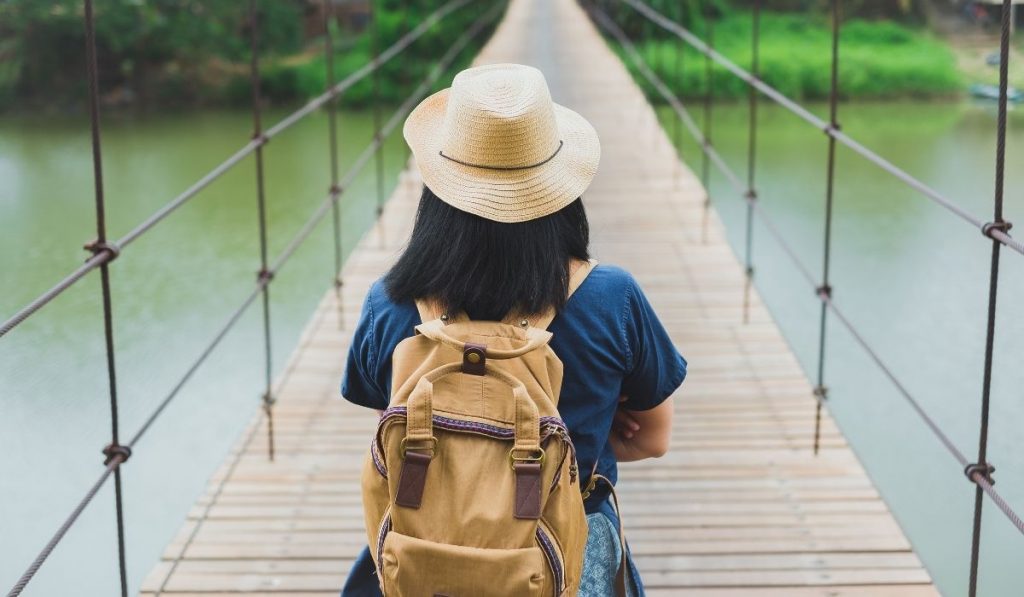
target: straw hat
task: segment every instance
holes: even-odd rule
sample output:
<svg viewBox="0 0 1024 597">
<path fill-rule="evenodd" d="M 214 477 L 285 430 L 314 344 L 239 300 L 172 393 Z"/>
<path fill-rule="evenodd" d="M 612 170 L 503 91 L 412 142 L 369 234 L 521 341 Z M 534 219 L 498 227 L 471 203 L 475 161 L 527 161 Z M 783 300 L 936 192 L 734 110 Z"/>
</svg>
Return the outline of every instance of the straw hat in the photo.
<svg viewBox="0 0 1024 597">
<path fill-rule="evenodd" d="M 577 199 L 589 185 L 595 175 L 600 156 L 600 145 L 596 131 L 582 116 L 552 101 L 544 76 L 536 68 L 515 64 L 494 64 L 467 69 L 456 75 L 451 88 L 433 94 L 418 105 L 404 123 L 404 136 L 412 150 L 424 182 L 439 198 L 456 208 L 498 222 L 521 222 L 554 213 Z"/>
</svg>

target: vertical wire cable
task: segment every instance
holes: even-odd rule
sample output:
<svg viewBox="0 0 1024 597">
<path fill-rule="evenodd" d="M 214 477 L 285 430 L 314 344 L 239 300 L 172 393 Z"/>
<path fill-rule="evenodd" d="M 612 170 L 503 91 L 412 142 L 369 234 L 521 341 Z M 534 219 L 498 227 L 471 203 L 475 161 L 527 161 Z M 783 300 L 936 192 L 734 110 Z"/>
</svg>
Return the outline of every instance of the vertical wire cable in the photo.
<svg viewBox="0 0 1024 597">
<path fill-rule="evenodd" d="M 675 49 L 674 56 L 674 70 L 675 95 L 680 98 L 684 95 L 683 68 L 683 55 L 686 45 L 682 38 L 671 41 L 674 36 L 670 36 L 670 41 Z M 676 113 L 673 123 L 672 139 L 678 158 L 678 162 L 673 170 L 673 181 L 676 188 L 680 187 L 681 179 L 683 158 L 682 141 L 681 135 L 682 131 L 682 118 Z M 678 21 L 681 27 L 684 23 L 685 11 L 683 2 L 678 2 L 677 7 Z"/>
<path fill-rule="evenodd" d="M 663 80 L 669 80 L 665 72 L 664 55 L 662 51 L 662 29 L 656 24 L 647 19 L 651 28 L 652 34 L 650 38 L 650 46 L 654 52 L 654 56 L 652 62 L 652 67 L 659 78 Z"/>
<path fill-rule="evenodd" d="M 273 462 L 275 455 L 272 384 L 272 357 L 269 288 L 273 274 L 268 270 L 265 183 L 263 160 L 263 146 L 267 142 L 262 130 L 261 111 L 261 88 L 259 54 L 259 18 L 257 8 L 257 0 L 250 0 L 249 7 L 250 16 L 251 76 L 253 131 L 252 138 L 259 142 L 254 152 L 257 198 L 260 262 L 261 268 L 258 274 L 258 281 L 261 287 L 264 340 L 265 372 L 265 385 L 262 400 L 268 423 L 268 457 Z"/>
<path fill-rule="evenodd" d="M 817 399 L 815 414 L 813 449 L 815 455 L 819 454 L 820 446 L 821 418 L 823 403 L 828 397 L 824 379 L 826 336 L 828 305 L 826 300 L 831 299 L 830 272 L 831 239 L 834 190 L 836 141 L 834 135 L 828 135 L 828 152 L 826 178 L 826 194 L 822 275 L 822 284 L 817 290 L 821 303 L 820 308 L 817 383 L 814 392 Z M 839 36 L 841 23 L 839 0 L 831 0 L 832 18 L 832 53 L 829 103 L 830 115 L 830 129 L 837 131 L 840 127 L 837 117 L 838 103 L 838 90 Z"/>
<path fill-rule="evenodd" d="M 114 471 L 115 513 L 117 530 L 119 577 L 122 597 L 128 597 L 122 475 L 119 465 L 127 460 L 131 450 L 119 443 L 119 414 L 113 326 L 112 303 L 109 264 L 107 260 L 100 267 L 103 316 L 111 424 L 111 443 L 102 451 L 106 456 L 106 466 L 118 460 Z M 97 238 L 85 248 L 95 253 L 110 251 L 113 257 L 117 256 L 118 250 L 116 246 L 108 242 L 106 233 L 104 184 L 102 162 L 97 49 L 96 45 L 93 0 L 85 0 L 84 5 L 86 53 L 91 131 L 91 144 L 94 180 L 94 195 Z"/>
<path fill-rule="evenodd" d="M 375 152 L 376 182 L 377 201 L 376 214 L 380 243 L 382 247 L 385 243 L 382 217 L 384 202 L 384 175 L 383 144 L 381 134 L 382 119 L 381 108 L 380 77 L 380 65 L 373 71 L 372 80 L 372 92 Z M 381 40 L 380 16 L 381 10 L 380 4 L 383 0 L 370 0 L 372 26 L 371 37 L 371 52 L 375 61 L 379 59 Z"/>
<path fill-rule="evenodd" d="M 409 31 L 409 16 L 410 6 L 403 0 L 398 0 L 400 15 L 399 29 L 395 36 L 399 40 L 403 35 Z M 408 148 L 406 143 L 400 141 L 399 145 L 400 159 L 400 170 L 399 177 L 408 161 L 409 154 L 407 151 Z M 404 96 L 406 87 L 413 85 L 406 75 L 407 71 L 403 68 L 398 74 L 403 85 L 403 90 L 401 95 Z"/>
<path fill-rule="evenodd" d="M 755 184 L 756 152 L 757 144 L 757 118 L 758 90 L 751 84 L 749 88 L 748 105 L 749 122 L 748 135 L 748 144 L 746 208 L 745 239 L 745 280 L 743 298 L 743 324 L 749 323 L 750 299 L 754 270 L 752 255 L 754 203 L 757 199 Z M 751 73 L 755 80 L 760 78 L 760 28 L 762 0 L 754 0 L 752 23 L 751 54 Z"/>
<path fill-rule="evenodd" d="M 342 236 L 341 207 L 339 203 L 341 192 L 339 184 L 339 169 L 337 145 L 337 97 L 333 95 L 327 102 L 328 118 L 330 166 L 330 188 L 333 234 L 334 271 L 333 284 L 339 319 L 339 329 L 344 327 L 342 259 Z M 322 4 L 324 13 L 324 44 L 327 90 L 333 90 L 336 80 L 334 61 L 334 50 L 331 24 L 333 19 L 330 0 L 323 0 Z"/>
<path fill-rule="evenodd" d="M 708 239 L 708 233 L 709 213 L 711 204 L 710 185 L 710 158 L 707 151 L 712 145 L 712 112 L 714 88 L 713 62 L 708 52 L 705 56 L 705 70 L 706 88 L 704 98 L 703 127 L 704 145 L 702 155 L 702 173 L 701 178 L 705 193 L 702 220 L 702 242 L 706 243 Z M 714 49 L 714 39 L 713 12 L 709 0 L 698 0 L 704 18 L 706 35 L 707 48 Z"/>
<path fill-rule="evenodd" d="M 992 240 L 984 365 L 978 455 L 976 463 L 967 467 L 965 472 L 975 485 L 975 493 L 969 578 L 969 597 L 976 597 L 977 591 L 983 500 L 983 489 L 976 477 L 982 477 L 990 484 L 995 483 L 991 476 L 995 469 L 987 460 L 987 445 L 997 309 L 997 299 L 1001 243 L 990 234 L 994 230 L 1008 231 L 1010 226 L 1004 219 L 1003 212 L 1009 51 L 1012 10 L 1011 0 L 1002 0 L 999 77 L 999 88 L 993 222 L 982 228 Z"/>
</svg>

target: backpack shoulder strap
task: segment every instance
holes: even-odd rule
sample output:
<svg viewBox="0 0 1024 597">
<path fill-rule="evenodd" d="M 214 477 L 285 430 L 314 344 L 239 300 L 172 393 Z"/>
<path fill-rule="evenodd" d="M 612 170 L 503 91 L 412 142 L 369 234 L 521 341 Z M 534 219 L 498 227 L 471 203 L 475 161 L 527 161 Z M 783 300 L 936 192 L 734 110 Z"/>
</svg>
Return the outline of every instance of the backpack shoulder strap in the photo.
<svg viewBox="0 0 1024 597">
<path fill-rule="evenodd" d="M 582 263 L 570 277 L 567 297 L 567 301 L 572 295 L 579 288 L 588 276 L 598 264 L 597 260 L 591 259 Z M 531 326 L 542 329 L 546 329 L 557 314 L 556 310 L 552 309 L 540 316 Z"/>
<path fill-rule="evenodd" d="M 441 310 L 433 302 L 422 299 L 417 299 L 415 303 L 422 323 L 426 323 L 438 319 L 442 314 Z"/>
</svg>

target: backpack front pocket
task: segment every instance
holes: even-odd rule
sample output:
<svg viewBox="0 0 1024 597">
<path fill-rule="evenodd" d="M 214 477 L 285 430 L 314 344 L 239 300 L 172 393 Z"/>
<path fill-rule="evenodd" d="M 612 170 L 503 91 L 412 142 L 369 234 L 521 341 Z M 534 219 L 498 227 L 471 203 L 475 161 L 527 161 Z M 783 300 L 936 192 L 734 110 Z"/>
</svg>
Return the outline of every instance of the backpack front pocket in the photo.
<svg viewBox="0 0 1024 597">
<path fill-rule="evenodd" d="M 385 538 L 380 563 L 385 597 L 428 597 L 440 595 L 447 597 L 547 596 L 553 594 L 554 588 L 546 557 L 538 546 L 514 549 L 488 549 L 442 544 L 403 535 L 392 530 Z"/>
</svg>

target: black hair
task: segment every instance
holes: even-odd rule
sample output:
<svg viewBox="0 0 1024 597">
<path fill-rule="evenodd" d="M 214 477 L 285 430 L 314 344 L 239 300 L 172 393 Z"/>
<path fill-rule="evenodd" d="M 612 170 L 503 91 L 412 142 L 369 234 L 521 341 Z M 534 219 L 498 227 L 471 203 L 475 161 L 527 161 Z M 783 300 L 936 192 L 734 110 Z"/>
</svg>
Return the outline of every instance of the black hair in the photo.
<svg viewBox="0 0 1024 597">
<path fill-rule="evenodd" d="M 449 313 L 465 312 L 471 319 L 501 320 L 510 315 L 536 315 L 564 305 L 568 288 L 571 259 L 589 259 L 589 226 L 582 200 L 578 199 L 555 213 L 528 221 L 515 223 L 499 223 L 452 207 L 424 186 L 410 240 L 399 259 L 383 279 L 389 298 L 396 302 L 424 299 L 436 301 Z"/>
</svg>

